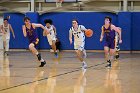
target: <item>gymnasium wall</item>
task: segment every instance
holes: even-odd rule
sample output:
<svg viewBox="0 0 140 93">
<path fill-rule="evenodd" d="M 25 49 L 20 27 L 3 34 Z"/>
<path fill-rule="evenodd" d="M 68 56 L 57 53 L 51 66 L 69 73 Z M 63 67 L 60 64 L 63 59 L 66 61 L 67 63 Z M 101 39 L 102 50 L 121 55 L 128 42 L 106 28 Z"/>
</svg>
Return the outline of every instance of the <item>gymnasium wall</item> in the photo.
<svg viewBox="0 0 140 93">
<path fill-rule="evenodd" d="M 40 16 L 40 24 L 41 22 L 44 26 L 45 25 L 43 21 L 43 20 L 47 18 L 51 18 L 54 22 L 55 27 L 56 25 L 58 37 L 60 40 L 62 44 L 62 49 L 73 49 L 73 45 L 70 45 L 69 40 L 69 30 L 72 25 L 72 20 L 73 18 L 77 18 L 79 22 L 79 24 L 83 25 L 87 28 L 93 29 L 95 34 L 94 35 L 94 36 L 90 38 L 86 38 L 86 46 L 85 44 L 86 49 L 96 49 L 98 50 L 103 49 L 103 44 L 99 42 L 100 35 L 101 29 L 102 24 L 103 26 L 104 21 L 103 21 L 105 16 L 108 15 L 112 17 L 114 19 L 113 21 L 115 24 L 117 19 L 116 15 L 109 13 L 104 13 L 88 12 L 83 12 L 85 13 L 79 12 L 72 12 L 74 13 L 68 12 L 64 12 L 60 13 L 56 13 L 44 14 Z M 41 42 L 45 42 L 44 39 L 41 39 Z M 44 46 L 41 46 L 41 48 L 44 48 Z M 47 45 L 48 47 L 48 42 Z"/>
<path fill-rule="evenodd" d="M 118 26 L 122 28 L 122 37 L 123 43 L 121 45 L 121 49 L 124 50 L 131 50 L 131 39 L 132 35 L 131 34 L 132 30 L 130 29 L 132 28 L 131 21 L 132 23 L 131 17 L 131 13 L 127 12 L 120 12 L 118 15 Z"/>
<path fill-rule="evenodd" d="M 71 28 L 71 22 L 73 18 L 77 18 L 80 24 L 84 25 L 87 28 L 93 29 L 94 30 L 94 34 L 93 37 L 89 38 L 86 38 L 86 43 L 85 48 L 88 50 L 102 50 L 104 42 L 100 43 L 99 40 L 100 39 L 101 27 L 104 23 L 104 17 L 107 16 L 111 16 L 111 17 L 113 20 L 113 24 L 122 28 L 122 34 L 123 44 L 121 44 L 121 50 L 140 50 L 140 44 L 138 40 L 140 39 L 139 35 L 140 33 L 139 29 L 140 29 L 139 25 L 140 19 L 140 13 L 138 12 L 132 12 L 134 13 L 126 12 L 121 12 L 116 15 L 116 14 L 109 13 L 103 12 L 64 12 L 48 13 L 40 15 L 38 13 L 34 13 L 28 12 L 30 13 L 26 13 L 26 17 L 27 16 L 31 18 L 31 22 L 40 23 L 44 25 L 44 19 L 49 18 L 51 18 L 57 30 L 57 37 L 60 39 L 61 43 L 61 48 L 64 50 L 69 50 L 73 49 L 73 45 L 71 45 L 70 46 L 68 37 L 69 31 L 70 26 Z M 28 42 L 27 38 L 24 37 L 22 31 L 23 19 L 25 15 L 24 14 L 14 13 L 5 13 L 4 16 L 11 16 L 9 23 L 11 23 L 12 26 L 15 32 L 16 38 L 17 39 L 13 39 L 13 37 L 11 37 L 10 44 L 10 48 L 23 49 L 29 48 L 28 47 Z M 42 49 L 49 49 L 50 47 L 45 36 L 44 38 L 42 35 L 42 29 L 37 29 L 37 32 L 40 39 L 39 48 Z M 137 39 L 137 43 L 136 41 Z"/>
<path fill-rule="evenodd" d="M 19 49 L 27 48 L 28 46 L 27 45 L 28 43 L 27 38 L 24 38 L 22 30 L 23 20 L 23 19 L 25 15 L 24 14 L 16 13 L 6 13 L 5 12 L 4 17 L 9 16 L 10 16 L 10 18 L 9 22 L 11 25 L 15 33 L 15 40 L 13 37 L 11 32 L 10 38 L 11 36 L 10 43 L 10 48 Z"/>
<path fill-rule="evenodd" d="M 132 50 L 140 50 L 140 12 L 133 12 L 132 15 L 132 24 L 131 22 L 132 28 L 131 27 L 132 32 L 131 30 L 131 37 L 132 35 L 131 40 Z"/>
</svg>

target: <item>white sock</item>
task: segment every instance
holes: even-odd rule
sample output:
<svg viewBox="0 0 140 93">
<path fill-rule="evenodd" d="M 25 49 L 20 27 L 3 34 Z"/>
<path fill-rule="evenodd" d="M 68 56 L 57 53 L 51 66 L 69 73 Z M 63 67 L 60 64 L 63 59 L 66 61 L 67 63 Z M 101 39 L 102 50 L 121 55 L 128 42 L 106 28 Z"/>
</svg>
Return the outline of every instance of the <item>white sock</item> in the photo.
<svg viewBox="0 0 140 93">
<path fill-rule="evenodd" d="M 44 62 L 44 59 L 41 58 L 40 62 Z"/>
<path fill-rule="evenodd" d="M 40 53 L 37 53 L 39 52 L 35 53 L 37 55 Z"/>
</svg>

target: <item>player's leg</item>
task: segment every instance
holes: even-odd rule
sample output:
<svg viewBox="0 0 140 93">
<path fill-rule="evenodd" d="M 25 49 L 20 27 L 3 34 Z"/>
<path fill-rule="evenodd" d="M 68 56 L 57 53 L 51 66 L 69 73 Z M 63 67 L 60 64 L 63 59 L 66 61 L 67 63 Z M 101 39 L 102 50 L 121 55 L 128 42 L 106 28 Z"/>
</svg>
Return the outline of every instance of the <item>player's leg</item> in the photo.
<svg viewBox="0 0 140 93">
<path fill-rule="evenodd" d="M 56 43 L 53 39 L 52 42 L 52 48 L 54 51 L 55 53 L 56 51 L 56 47 L 55 43 Z"/>
<path fill-rule="evenodd" d="M 56 7 L 59 7 L 59 2 L 60 1 L 56 0 Z"/>
<path fill-rule="evenodd" d="M 116 51 L 114 50 L 116 49 L 110 49 L 110 61 L 113 62 L 114 60 L 114 56 Z"/>
<path fill-rule="evenodd" d="M 107 63 L 107 66 L 105 67 L 111 67 L 111 63 L 110 59 L 109 48 L 108 46 L 104 46 L 105 59 Z"/>
<path fill-rule="evenodd" d="M 114 61 L 114 57 L 116 52 L 115 47 L 118 45 L 115 44 L 116 42 L 115 43 L 113 39 L 110 45 L 110 60 L 113 61 Z"/>
<path fill-rule="evenodd" d="M 54 40 L 52 40 L 52 48 L 54 51 L 55 57 L 59 57 L 58 56 L 56 49 L 56 41 Z"/>
<path fill-rule="evenodd" d="M 81 50 L 75 50 L 78 58 L 80 61 L 81 62 L 85 61 L 84 60 L 82 56 L 83 54 Z"/>
<path fill-rule="evenodd" d="M 119 46 L 119 40 L 116 36 L 115 41 L 115 51 L 114 58 L 116 61 L 119 57 L 119 49 L 120 51 Z"/>
<path fill-rule="evenodd" d="M 5 53 L 6 41 L 3 41 L 3 47 Z"/>
<path fill-rule="evenodd" d="M 56 50 L 56 46 L 55 43 L 56 41 L 49 38 L 48 39 L 49 45 L 50 45 L 54 53 L 55 57 L 58 57 Z"/>
<path fill-rule="evenodd" d="M 4 53 L 5 55 L 5 51 L 6 43 L 6 35 L 4 33 L 2 37 L 3 41 L 3 47 Z"/>
<path fill-rule="evenodd" d="M 115 58 L 118 59 L 119 58 L 119 54 L 120 48 L 118 43 L 115 49 L 116 53 L 115 51 Z"/>
<path fill-rule="evenodd" d="M 36 48 L 35 47 L 34 43 L 30 43 L 29 46 L 29 48 L 34 55 L 39 54 Z M 41 59 L 39 56 L 38 60 L 40 61 Z"/>
<path fill-rule="evenodd" d="M 83 58 L 86 58 L 87 56 L 85 48 L 83 51 Z"/>
<path fill-rule="evenodd" d="M 35 47 L 35 44 L 34 43 L 30 43 L 29 46 L 29 48 L 33 54 L 37 56 L 38 59 L 41 63 L 42 64 L 38 67 L 42 67 L 47 63 L 44 61 L 45 60 L 41 58 L 41 54 L 39 53 Z"/>
<path fill-rule="evenodd" d="M 82 66 L 83 68 L 87 68 L 87 65 L 85 61 L 84 62 L 83 53 L 84 47 L 84 43 L 82 43 L 80 44 L 75 46 L 76 50 L 77 48 L 76 52 L 77 56 L 80 61 L 81 63 L 82 61 Z"/>
<path fill-rule="evenodd" d="M 6 39 L 5 44 L 5 52 L 8 56 L 9 47 L 9 43 L 10 39 Z"/>
<path fill-rule="evenodd" d="M 109 67 L 111 67 L 111 62 L 115 61 L 114 60 L 115 50 L 115 43 L 113 39 L 111 43 L 110 41 L 109 49 L 110 47 L 109 55 L 110 53 L 110 62 Z"/>
</svg>

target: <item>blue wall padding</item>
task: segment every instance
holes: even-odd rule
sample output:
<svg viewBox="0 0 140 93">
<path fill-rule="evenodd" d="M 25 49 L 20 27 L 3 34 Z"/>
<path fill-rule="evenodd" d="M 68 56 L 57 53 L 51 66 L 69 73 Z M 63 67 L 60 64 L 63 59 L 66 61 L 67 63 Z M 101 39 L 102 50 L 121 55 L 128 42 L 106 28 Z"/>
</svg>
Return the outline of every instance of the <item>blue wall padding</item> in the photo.
<svg viewBox="0 0 140 93">
<path fill-rule="evenodd" d="M 109 16 L 110 16 L 114 19 L 113 21 L 114 25 L 117 21 L 117 18 L 115 14 L 107 13 L 102 13 L 98 12 L 100 13 L 92 12 L 75 12 L 77 13 L 73 12 L 63 12 L 61 13 L 54 13 L 44 14 L 40 16 L 40 23 L 44 25 L 45 25 L 44 22 L 45 19 L 49 18 L 53 20 L 53 23 L 57 29 L 57 35 L 60 40 L 62 45 L 62 49 L 66 50 L 73 49 L 73 45 L 74 44 L 70 45 L 69 40 L 69 30 L 72 25 L 72 19 L 76 18 L 79 22 L 79 24 L 83 25 L 87 28 L 93 29 L 94 33 L 93 37 L 89 38 L 86 38 L 86 42 L 85 47 L 87 49 L 96 49 L 98 50 L 103 49 L 103 43 L 100 43 L 99 41 L 101 30 L 101 26 L 103 25 L 104 21 L 104 17 L 108 15 Z M 40 40 L 42 45 L 40 47 L 44 49 L 45 48 L 49 48 L 50 46 L 48 44 L 47 39 L 42 37 L 42 35 L 40 36 L 41 40 Z"/>
<path fill-rule="evenodd" d="M 120 45 L 122 50 L 131 50 L 131 30 L 132 32 L 131 27 L 132 29 L 131 20 L 132 22 L 131 17 L 131 13 L 129 12 L 120 12 L 118 15 L 118 26 L 122 28 L 122 37 L 123 43 Z"/>
<path fill-rule="evenodd" d="M 22 28 L 23 23 L 24 25 L 23 19 L 25 15 L 31 18 L 31 22 L 36 23 L 40 23 L 44 25 L 45 27 L 44 20 L 48 18 L 49 18 L 53 20 L 53 23 L 57 30 L 57 36 L 61 42 L 61 48 L 64 50 L 69 50 L 73 49 L 73 45 L 74 44 L 70 45 L 69 40 L 69 30 L 72 25 L 71 21 L 75 18 L 79 21 L 79 24 L 83 25 L 87 28 L 93 29 L 94 33 L 93 37 L 89 38 L 86 38 L 86 42 L 85 47 L 87 50 L 103 50 L 103 48 L 104 42 L 100 43 L 99 40 L 100 39 L 101 27 L 104 23 L 104 18 L 105 16 L 109 16 L 113 19 L 112 23 L 122 28 L 122 35 L 123 43 L 119 46 L 121 46 L 121 50 L 140 50 L 140 44 L 138 40 L 140 40 L 139 33 L 140 35 L 140 30 L 139 32 L 140 26 L 139 27 L 140 21 L 140 13 L 138 12 L 120 12 L 117 14 L 110 13 L 104 12 L 65 12 L 47 13 L 40 15 L 37 13 L 31 12 L 29 12 L 24 15 L 25 14 L 13 13 L 6 13 L 5 12 L 4 17 L 9 16 L 11 17 L 9 21 L 9 22 L 12 26 L 15 32 L 16 37 L 15 41 L 11 35 L 10 46 L 10 48 L 20 49 L 24 48 L 22 49 L 28 48 L 28 39 L 23 37 Z M 40 41 L 39 44 L 39 48 L 42 49 L 49 49 L 50 47 L 48 43 L 47 38 L 42 35 L 43 30 L 40 28 L 38 28 L 37 31 Z"/>
<path fill-rule="evenodd" d="M 132 50 L 140 50 L 140 12 L 135 12 L 133 13 L 132 14 L 132 25 L 131 23 L 132 27 L 131 30 L 131 34 L 132 42 L 131 40 Z"/>
<path fill-rule="evenodd" d="M 9 16 L 10 16 L 9 22 L 11 25 L 15 33 L 16 38 L 14 40 L 12 34 L 11 35 L 10 44 L 10 48 L 21 49 L 27 48 L 28 42 L 26 38 L 24 38 L 22 30 L 22 26 L 24 23 L 23 24 L 23 19 L 25 15 L 24 14 L 16 13 L 6 13 L 5 12 L 4 17 Z"/>
</svg>

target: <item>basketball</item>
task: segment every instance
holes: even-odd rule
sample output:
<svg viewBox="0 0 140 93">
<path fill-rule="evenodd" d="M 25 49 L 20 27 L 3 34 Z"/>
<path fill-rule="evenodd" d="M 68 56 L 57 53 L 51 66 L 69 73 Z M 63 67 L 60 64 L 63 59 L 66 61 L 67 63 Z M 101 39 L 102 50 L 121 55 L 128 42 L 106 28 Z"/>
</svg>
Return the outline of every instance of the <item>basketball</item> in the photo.
<svg viewBox="0 0 140 93">
<path fill-rule="evenodd" d="M 93 30 L 89 29 L 88 28 L 85 32 L 86 37 L 91 37 L 93 34 Z"/>
</svg>

